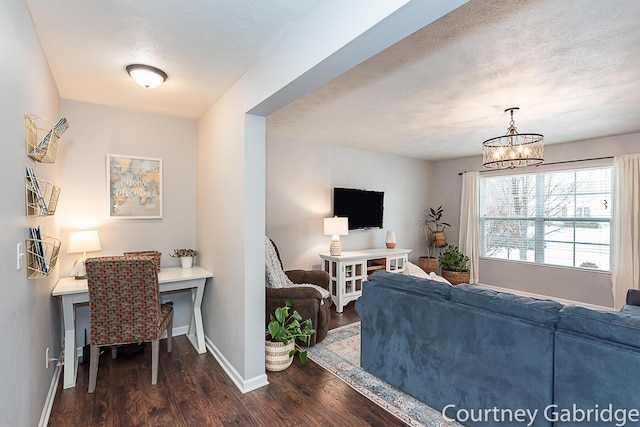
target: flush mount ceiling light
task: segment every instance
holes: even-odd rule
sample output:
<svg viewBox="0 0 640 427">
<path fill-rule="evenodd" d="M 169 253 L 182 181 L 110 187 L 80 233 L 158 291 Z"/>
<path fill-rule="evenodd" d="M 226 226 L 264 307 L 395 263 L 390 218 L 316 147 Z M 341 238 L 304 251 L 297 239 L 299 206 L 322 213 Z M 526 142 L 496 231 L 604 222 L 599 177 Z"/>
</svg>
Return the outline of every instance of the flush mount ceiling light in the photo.
<svg viewBox="0 0 640 427">
<path fill-rule="evenodd" d="M 543 135 L 534 133 L 521 134 L 517 132 L 513 116 L 514 110 L 519 110 L 519 107 L 506 108 L 505 112 L 510 112 L 511 116 L 508 130 L 505 135 L 489 139 L 483 142 L 482 153 L 483 151 L 483 166 L 492 169 L 513 169 L 519 167 L 536 165 L 544 162 L 544 144 Z"/>
<path fill-rule="evenodd" d="M 144 87 L 149 88 L 155 88 L 161 85 L 168 77 L 165 72 L 157 68 L 148 65 L 138 64 L 131 64 L 126 66 L 126 70 L 135 82 Z"/>
</svg>

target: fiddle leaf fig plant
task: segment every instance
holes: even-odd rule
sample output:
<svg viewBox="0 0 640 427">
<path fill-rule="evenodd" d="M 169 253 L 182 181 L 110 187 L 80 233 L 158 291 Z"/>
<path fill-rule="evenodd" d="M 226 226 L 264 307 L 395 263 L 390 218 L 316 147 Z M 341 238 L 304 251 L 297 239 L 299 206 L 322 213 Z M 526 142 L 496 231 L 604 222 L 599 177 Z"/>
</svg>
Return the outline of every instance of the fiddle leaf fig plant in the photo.
<svg viewBox="0 0 640 427">
<path fill-rule="evenodd" d="M 423 218 L 420 222 L 420 225 L 424 230 L 427 243 L 428 257 L 432 257 L 432 252 L 435 247 L 444 247 L 446 244 L 446 237 L 444 231 L 445 227 L 452 227 L 449 223 L 442 221 L 443 211 L 442 204 L 437 209 L 431 208 L 426 210 Z"/>
<path fill-rule="evenodd" d="M 311 337 L 315 331 L 312 326 L 311 319 L 303 320 L 300 314 L 295 309 L 290 316 L 289 312 L 293 305 L 292 301 L 289 299 L 285 301 L 285 306 L 277 308 L 274 313 L 270 315 L 270 321 L 266 333 L 266 339 L 275 342 L 281 342 L 284 344 L 288 344 L 290 340 L 294 340 L 294 348 L 289 354 L 289 357 L 293 357 L 298 352 L 300 360 L 305 365 L 307 361 L 307 352 L 298 345 L 295 340 L 299 339 L 308 345 Z"/>
<path fill-rule="evenodd" d="M 442 205 L 437 208 L 438 209 L 430 208 L 426 211 L 425 216 L 421 221 L 421 225 L 425 230 L 427 229 L 432 232 L 443 231 L 445 227 L 452 227 L 449 223 L 442 221 L 443 211 Z M 431 228 L 431 224 L 435 225 Z"/>
</svg>

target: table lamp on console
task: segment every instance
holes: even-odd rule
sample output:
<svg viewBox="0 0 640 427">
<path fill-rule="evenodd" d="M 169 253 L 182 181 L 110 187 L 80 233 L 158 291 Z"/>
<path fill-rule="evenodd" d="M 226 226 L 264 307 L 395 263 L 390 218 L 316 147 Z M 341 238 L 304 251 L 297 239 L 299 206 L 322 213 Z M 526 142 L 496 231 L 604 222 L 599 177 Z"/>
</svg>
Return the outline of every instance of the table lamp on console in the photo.
<svg viewBox="0 0 640 427">
<path fill-rule="evenodd" d="M 340 235 L 348 235 L 348 218 L 344 217 L 332 217 L 330 218 L 324 218 L 324 235 L 331 235 L 332 237 L 330 247 L 330 254 L 334 256 L 338 256 L 341 254 L 341 250 Z"/>
<path fill-rule="evenodd" d="M 68 242 L 67 253 L 83 253 L 83 256 L 76 261 L 70 274 L 77 279 L 85 279 L 86 277 L 85 261 L 87 252 L 101 251 L 101 247 L 99 237 L 97 230 L 87 230 L 85 231 L 80 231 L 70 232 Z"/>
</svg>

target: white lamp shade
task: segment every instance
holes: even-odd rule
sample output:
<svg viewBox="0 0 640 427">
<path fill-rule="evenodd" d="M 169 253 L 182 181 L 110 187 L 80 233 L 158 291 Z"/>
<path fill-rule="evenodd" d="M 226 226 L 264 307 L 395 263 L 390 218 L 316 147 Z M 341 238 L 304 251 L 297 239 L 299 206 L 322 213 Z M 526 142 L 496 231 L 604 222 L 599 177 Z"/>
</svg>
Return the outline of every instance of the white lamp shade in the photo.
<svg viewBox="0 0 640 427">
<path fill-rule="evenodd" d="M 97 230 L 89 230 L 85 231 L 80 231 L 70 232 L 68 242 L 67 253 L 83 253 L 97 251 L 101 251 L 101 246 Z"/>
<path fill-rule="evenodd" d="M 344 217 L 332 217 L 330 218 L 324 218 L 324 235 L 330 235 L 335 236 L 344 235 L 348 235 L 348 218 Z"/>
</svg>

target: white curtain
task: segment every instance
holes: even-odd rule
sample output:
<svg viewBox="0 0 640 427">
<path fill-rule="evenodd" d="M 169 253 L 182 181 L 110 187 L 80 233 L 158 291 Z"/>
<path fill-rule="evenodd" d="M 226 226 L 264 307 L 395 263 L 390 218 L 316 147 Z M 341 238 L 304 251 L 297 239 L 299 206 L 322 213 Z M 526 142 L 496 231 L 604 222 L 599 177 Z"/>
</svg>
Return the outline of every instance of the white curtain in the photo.
<svg viewBox="0 0 640 427">
<path fill-rule="evenodd" d="M 475 284 L 479 284 L 479 257 L 480 253 L 479 236 L 479 172 L 464 172 L 462 182 L 460 217 L 459 246 L 460 251 L 470 258 L 470 283 Z"/>
<path fill-rule="evenodd" d="M 612 288 L 615 308 L 619 310 L 624 304 L 628 288 L 640 289 L 640 154 L 634 154 L 614 157 L 613 204 L 612 279 Z"/>
</svg>

